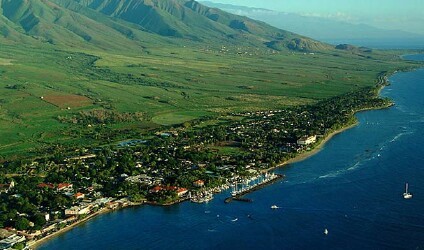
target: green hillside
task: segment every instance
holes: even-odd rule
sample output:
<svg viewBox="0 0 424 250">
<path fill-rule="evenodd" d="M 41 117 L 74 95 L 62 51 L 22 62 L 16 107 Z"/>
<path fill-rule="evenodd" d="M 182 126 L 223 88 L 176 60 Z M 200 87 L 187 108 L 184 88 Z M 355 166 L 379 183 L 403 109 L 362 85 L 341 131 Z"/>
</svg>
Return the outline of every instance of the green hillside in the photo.
<svg viewBox="0 0 424 250">
<path fill-rule="evenodd" d="M 137 49 L 161 42 L 172 44 L 179 43 L 176 39 L 213 44 L 242 44 L 256 46 L 266 46 L 274 41 L 283 42 L 287 45 L 294 44 L 301 39 L 304 43 L 319 44 L 310 39 L 299 36 L 244 17 L 233 15 L 217 9 L 208 8 L 194 1 L 180 0 L 129 0 L 125 1 L 117 0 L 0 0 L 0 7 L 1 15 L 0 22 L 0 34 L 5 38 L 12 41 L 38 44 L 47 43 L 69 48 L 98 48 L 104 50 L 122 50 Z M 330 48 L 322 43 L 318 48 L 316 45 L 304 47 L 311 50 Z M 302 49 L 298 46 L 284 47 L 295 50 Z"/>
<path fill-rule="evenodd" d="M 245 18 L 202 6 L 194 1 L 172 0 L 0 0 L 0 160 L 10 159 L 24 155 L 40 155 L 51 152 L 56 148 L 112 144 L 127 138 L 140 138 L 151 130 L 166 126 L 191 126 L 190 122 L 200 118 L 207 119 L 206 124 L 213 124 L 221 119 L 233 119 L 232 112 L 277 109 L 289 106 L 309 104 L 375 84 L 377 77 L 383 73 L 412 66 L 407 62 L 402 62 L 398 56 L 401 52 L 390 52 L 336 49 L 328 45 Z"/>
</svg>

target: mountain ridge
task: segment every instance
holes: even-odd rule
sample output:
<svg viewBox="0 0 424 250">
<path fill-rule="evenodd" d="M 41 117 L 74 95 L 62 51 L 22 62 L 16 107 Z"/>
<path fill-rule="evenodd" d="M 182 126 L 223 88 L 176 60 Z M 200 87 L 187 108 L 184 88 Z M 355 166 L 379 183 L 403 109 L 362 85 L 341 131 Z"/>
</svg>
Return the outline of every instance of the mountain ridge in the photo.
<svg viewBox="0 0 424 250">
<path fill-rule="evenodd" d="M 267 46 L 271 44 L 281 44 L 271 49 L 308 51 L 330 49 L 330 46 L 300 35 L 273 27 L 263 22 L 225 12 L 216 8 L 207 7 L 194 0 L 53 0 L 0 0 L 0 39 L 26 43 L 45 43 L 75 48 L 81 47 L 106 49 L 141 48 L 146 44 L 155 43 L 159 41 L 173 43 L 177 39 L 193 42 L 212 43 L 246 44 L 257 46 Z"/>
</svg>

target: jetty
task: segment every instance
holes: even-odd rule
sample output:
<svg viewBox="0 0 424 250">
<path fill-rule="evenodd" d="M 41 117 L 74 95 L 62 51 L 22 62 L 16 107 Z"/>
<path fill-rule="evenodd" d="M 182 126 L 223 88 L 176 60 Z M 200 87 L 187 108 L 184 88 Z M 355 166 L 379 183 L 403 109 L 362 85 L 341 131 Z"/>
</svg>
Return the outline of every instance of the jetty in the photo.
<svg viewBox="0 0 424 250">
<path fill-rule="evenodd" d="M 279 180 L 284 178 L 284 175 L 271 173 L 271 174 L 266 173 L 262 179 L 257 183 L 252 184 L 254 185 L 249 185 L 249 184 L 243 187 L 243 185 L 239 190 L 237 183 L 234 185 L 234 189 L 231 193 L 232 196 L 225 199 L 224 201 L 225 203 L 229 203 L 233 201 L 251 202 L 253 201 L 252 199 L 244 198 L 243 196 L 249 193 L 253 192 L 262 188 L 266 186 L 274 183 Z"/>
</svg>

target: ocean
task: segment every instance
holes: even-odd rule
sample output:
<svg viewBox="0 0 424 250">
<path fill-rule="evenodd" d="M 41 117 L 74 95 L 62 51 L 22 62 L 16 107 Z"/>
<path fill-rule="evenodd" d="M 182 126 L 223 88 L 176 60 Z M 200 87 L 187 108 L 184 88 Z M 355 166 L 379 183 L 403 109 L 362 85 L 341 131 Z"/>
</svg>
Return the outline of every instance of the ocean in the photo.
<svg viewBox="0 0 424 250">
<path fill-rule="evenodd" d="M 329 249 L 424 249 L 424 69 L 398 73 L 389 78 L 391 85 L 382 90 L 381 95 L 392 99 L 397 104 L 389 109 L 368 111 L 357 114 L 359 125 L 333 137 L 320 152 L 305 160 L 282 168 L 276 171 L 285 175 L 285 179 L 248 195 L 253 203 L 235 202 L 226 205 L 223 200 L 229 196 L 228 192 L 217 195 L 208 204 L 196 204 L 188 202 L 169 207 L 158 207 L 146 206 L 126 209 L 99 216 L 80 226 L 47 242 L 38 248 L 43 250 L 54 249 Z M 402 199 L 406 181 L 414 198 L 408 200 Z M 424 60 L 424 54 L 404 57 L 408 59 Z M 277 205 L 280 209 L 271 209 L 271 205 Z M 324 234 L 326 228 L 329 234 Z"/>
</svg>

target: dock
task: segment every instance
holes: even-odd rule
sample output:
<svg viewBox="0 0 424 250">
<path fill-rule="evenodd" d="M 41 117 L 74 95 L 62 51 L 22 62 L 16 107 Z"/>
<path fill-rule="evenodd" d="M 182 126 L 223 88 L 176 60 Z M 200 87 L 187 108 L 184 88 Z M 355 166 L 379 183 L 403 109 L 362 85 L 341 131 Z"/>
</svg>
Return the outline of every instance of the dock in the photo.
<svg viewBox="0 0 424 250">
<path fill-rule="evenodd" d="M 246 202 L 250 202 L 254 201 L 252 199 L 244 198 L 243 196 L 250 193 L 258 190 L 266 186 L 274 183 L 284 178 L 286 176 L 279 174 L 273 174 L 272 177 L 265 180 L 259 184 L 250 187 L 242 190 L 242 191 L 237 192 L 230 197 L 226 198 L 224 201 L 225 203 L 229 203 L 233 201 L 233 200 L 238 201 Z"/>
</svg>

